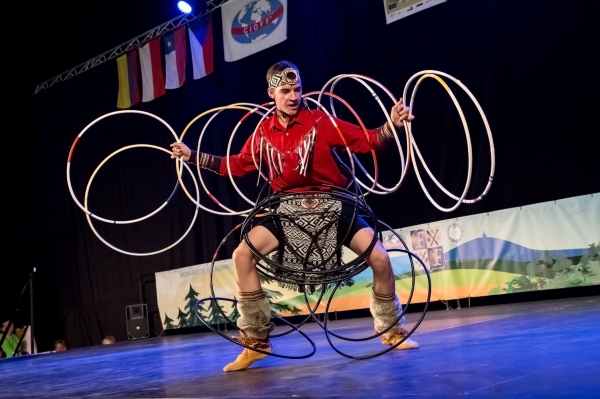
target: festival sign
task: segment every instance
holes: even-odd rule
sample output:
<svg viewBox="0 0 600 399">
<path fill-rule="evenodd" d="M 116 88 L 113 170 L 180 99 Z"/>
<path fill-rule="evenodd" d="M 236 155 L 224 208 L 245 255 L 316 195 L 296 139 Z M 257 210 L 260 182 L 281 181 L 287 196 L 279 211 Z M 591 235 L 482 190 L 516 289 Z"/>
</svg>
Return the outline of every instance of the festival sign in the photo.
<svg viewBox="0 0 600 399">
<path fill-rule="evenodd" d="M 224 3 L 222 7 L 222 18 L 225 61 L 229 62 L 238 60 L 287 40 L 287 0 L 235 0 Z"/>
<path fill-rule="evenodd" d="M 383 0 L 386 14 L 386 23 L 388 24 L 431 7 L 444 2 L 447 0 Z"/>
<path fill-rule="evenodd" d="M 448 300 L 582 286 L 600 285 L 600 211 L 600 194 L 588 195 L 409 227 L 383 232 L 382 243 L 389 251 L 396 282 L 396 290 L 402 303 L 406 303 L 412 287 L 411 257 L 394 249 L 405 249 L 398 236 L 405 242 L 409 250 L 418 255 L 423 262 L 413 259 L 416 276 L 412 303 L 426 302 L 428 287 L 423 265 L 429 270 L 432 283 L 431 301 Z M 156 273 L 158 303 L 161 319 L 166 329 L 202 325 L 195 311 L 196 301 L 210 296 L 210 262 L 180 269 Z M 329 312 L 368 309 L 372 288 L 372 272 L 368 269 L 354 277 L 354 285 L 338 288 L 331 302 Z M 272 310 L 283 316 L 308 315 L 304 294 L 280 287 L 277 282 L 260 274 L 263 289 L 271 304 Z M 213 277 L 215 296 L 234 299 L 238 293 L 231 259 L 215 262 Z M 238 316 L 234 301 L 206 301 L 198 304 L 198 310 L 211 324 L 225 323 L 220 307 L 225 315 L 234 321 Z M 344 247 L 342 262 L 349 262 L 356 256 Z M 324 313 L 330 289 L 317 309 L 317 313 Z M 308 296 L 311 306 L 315 307 L 320 292 Z"/>
</svg>

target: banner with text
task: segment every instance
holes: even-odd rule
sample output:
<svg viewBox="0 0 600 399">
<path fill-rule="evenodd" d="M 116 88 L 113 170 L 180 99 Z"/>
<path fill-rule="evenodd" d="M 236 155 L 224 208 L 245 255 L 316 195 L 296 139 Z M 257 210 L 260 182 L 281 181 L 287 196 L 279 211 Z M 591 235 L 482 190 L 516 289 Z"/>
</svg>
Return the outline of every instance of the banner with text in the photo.
<svg viewBox="0 0 600 399">
<path fill-rule="evenodd" d="M 600 285 L 600 194 L 577 197 L 403 228 L 395 230 L 407 244 L 409 250 L 417 254 L 431 273 L 433 301 L 592 285 Z M 210 296 L 210 263 L 156 273 L 158 304 L 164 327 L 168 329 L 202 325 L 195 311 L 197 301 Z M 373 273 L 368 269 L 354 277 L 355 283 L 351 286 L 338 289 L 331 303 L 330 312 L 369 308 Z M 308 314 L 303 294 L 279 287 L 277 283 L 261 275 L 263 288 L 272 305 L 272 309 L 282 316 Z M 216 262 L 213 273 L 214 296 L 234 299 L 237 293 L 232 263 L 229 259 Z M 396 290 L 402 302 L 406 303 L 412 285 L 410 257 L 406 254 L 389 251 L 396 280 Z M 427 280 L 420 262 L 414 261 L 416 276 L 413 303 L 425 302 L 427 293 Z M 198 304 L 198 311 L 213 324 L 224 323 L 221 311 L 211 300 Z M 403 248 L 401 241 L 389 230 L 383 233 L 383 244 L 388 249 Z M 221 310 L 234 321 L 238 316 L 234 302 L 220 301 Z M 349 262 L 355 255 L 345 248 L 342 261 Z M 324 313 L 329 291 L 318 308 L 318 313 Z M 310 303 L 314 307 L 319 292 L 309 296 Z"/>
<path fill-rule="evenodd" d="M 431 7 L 444 2 L 447 0 L 383 0 L 386 14 L 386 23 L 388 24 Z"/>
<path fill-rule="evenodd" d="M 229 62 L 241 59 L 287 40 L 287 0 L 232 0 L 225 3 L 221 8 L 222 17 L 224 52 L 225 61 Z"/>
</svg>

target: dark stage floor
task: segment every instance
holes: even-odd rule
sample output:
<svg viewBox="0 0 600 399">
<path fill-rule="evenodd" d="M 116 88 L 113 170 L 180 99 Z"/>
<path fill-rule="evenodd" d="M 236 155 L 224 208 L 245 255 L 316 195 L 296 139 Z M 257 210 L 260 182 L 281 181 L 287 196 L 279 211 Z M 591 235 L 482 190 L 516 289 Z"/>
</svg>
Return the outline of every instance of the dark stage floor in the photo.
<svg viewBox="0 0 600 399">
<path fill-rule="evenodd" d="M 600 297 L 590 297 L 430 312 L 412 337 L 422 345 L 419 349 L 407 351 L 397 350 L 374 359 L 357 361 L 340 356 L 329 345 L 322 330 L 313 322 L 302 328 L 317 344 L 317 353 L 308 359 L 290 360 L 271 357 L 256 363 L 244 372 L 224 373 L 222 367 L 237 356 L 241 348 L 211 333 L 170 336 L 11 359 L 0 360 L 0 398 L 94 398 L 370 398 L 429 397 L 573 398 L 600 398 Z M 331 321 L 331 328 L 344 335 L 360 337 L 372 332 L 371 318 Z M 309 354 L 311 346 L 297 333 L 273 340 L 276 352 L 293 355 Z M 363 343 L 340 343 L 339 348 L 355 355 L 365 355 L 384 348 L 378 341 Z M 410 314 L 406 320 L 409 328 L 419 315 Z"/>
</svg>

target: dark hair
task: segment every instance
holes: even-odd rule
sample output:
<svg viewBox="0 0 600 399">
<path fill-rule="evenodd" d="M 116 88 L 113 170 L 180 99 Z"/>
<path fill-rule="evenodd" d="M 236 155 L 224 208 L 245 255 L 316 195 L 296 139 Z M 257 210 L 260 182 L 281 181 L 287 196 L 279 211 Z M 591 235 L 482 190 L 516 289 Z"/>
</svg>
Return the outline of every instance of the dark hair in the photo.
<svg viewBox="0 0 600 399">
<path fill-rule="evenodd" d="M 283 60 L 283 61 L 278 62 L 270 67 L 267 72 L 266 77 L 268 84 L 270 81 L 272 76 L 275 74 L 279 73 L 288 68 L 292 68 L 295 69 L 299 74 L 299 70 L 295 65 L 288 61 Z"/>
<path fill-rule="evenodd" d="M 54 349 L 56 349 L 57 345 L 62 345 L 66 347 L 66 344 L 64 340 L 60 339 L 54 342 Z"/>
</svg>

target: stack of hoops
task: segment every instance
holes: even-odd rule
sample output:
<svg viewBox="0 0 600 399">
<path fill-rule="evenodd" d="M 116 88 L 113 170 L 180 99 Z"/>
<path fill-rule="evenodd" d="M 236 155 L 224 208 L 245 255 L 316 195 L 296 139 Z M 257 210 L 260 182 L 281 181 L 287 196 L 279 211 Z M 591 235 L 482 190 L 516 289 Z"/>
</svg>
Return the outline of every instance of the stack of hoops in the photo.
<svg viewBox="0 0 600 399">
<path fill-rule="evenodd" d="M 273 212 L 272 197 L 291 195 L 283 193 L 272 194 L 265 200 L 254 202 L 241 191 L 232 176 L 229 160 L 235 135 L 242 124 L 255 114 L 261 117 L 253 132 L 253 140 L 257 138 L 258 126 L 276 111 L 273 102 L 263 104 L 237 103 L 208 110 L 200 114 L 190 121 L 179 136 L 167 122 L 157 116 L 147 112 L 134 110 L 125 110 L 108 113 L 94 120 L 81 131 L 74 141 L 69 152 L 66 172 L 69 191 L 76 205 L 85 212 L 88 224 L 100 241 L 114 250 L 127 255 L 138 256 L 150 256 L 166 251 L 178 244 L 186 237 L 196 220 L 199 209 L 218 215 L 229 216 L 244 216 L 245 220 L 226 235 L 214 254 L 211 268 L 210 287 L 211 296 L 198 301 L 235 301 L 235 299 L 216 297 L 212 277 L 216 258 L 221 247 L 235 231 L 240 230 L 241 237 L 261 260 L 258 270 L 277 281 L 279 266 L 273 260 L 255 250 L 248 238 L 253 219 Z M 344 99 L 334 93 L 335 88 L 343 79 L 352 79 L 365 87 L 380 107 L 393 131 L 400 160 L 398 182 L 390 187 L 385 187 L 378 182 L 379 172 L 375 151 L 371 151 L 373 162 L 373 173 L 368 172 L 346 145 L 347 165 L 334 153 L 339 163 L 352 174 L 353 180 L 348 187 L 331 190 L 336 199 L 350 204 L 358 212 L 370 215 L 376 226 L 373 241 L 365 253 L 359 254 L 356 260 L 340 266 L 338 271 L 333 274 L 329 271 L 315 274 L 323 277 L 307 281 L 291 281 L 293 283 L 317 286 L 320 294 L 315 306 L 311 307 L 306 292 L 304 292 L 307 308 L 310 314 L 300 323 L 295 325 L 274 314 L 289 330 L 270 337 L 275 338 L 297 331 L 312 345 L 312 352 L 299 356 L 289 356 L 273 353 L 268 355 L 286 358 L 305 358 L 313 355 L 316 350 L 315 343 L 299 328 L 310 319 L 317 322 L 324 330 L 329 343 L 341 355 L 355 359 L 365 359 L 374 357 L 390 351 L 400 344 L 377 353 L 364 356 L 352 356 L 341 351 L 331 342 L 331 336 L 345 341 L 365 341 L 378 337 L 386 331 L 361 339 L 345 337 L 328 330 L 329 307 L 336 291 L 344 280 L 355 276 L 366 269 L 365 258 L 381 236 L 383 226 L 399 239 L 405 249 L 387 250 L 402 252 L 409 256 L 412 270 L 412 283 L 409 297 L 398 322 L 410 304 L 414 292 L 416 272 L 413 259 L 422 266 L 428 282 L 428 294 L 424 310 L 407 337 L 415 331 L 425 316 L 431 293 L 431 281 L 428 268 L 420 258 L 411 252 L 401 236 L 385 223 L 376 219 L 364 201 L 366 194 L 388 195 L 396 191 L 405 179 L 411 162 L 420 185 L 429 201 L 440 211 L 451 212 L 464 203 L 471 204 L 482 200 L 490 190 L 495 171 L 495 155 L 492 133 L 482 108 L 468 88 L 455 78 L 443 72 L 432 70 L 424 70 L 413 75 L 405 85 L 402 98 L 406 99 L 410 87 L 414 83 L 408 104 L 412 114 L 418 88 L 425 79 L 432 78 L 441 84 L 452 100 L 460 117 L 466 137 L 468 164 L 465 186 L 460 196 L 453 194 L 442 185 L 429 169 L 415 139 L 410 122 L 405 122 L 405 136 L 406 148 L 402 147 L 401 141 L 382 100 L 371 85 L 380 89 L 394 104 L 398 101 L 390 91 L 380 83 L 366 76 L 354 74 L 343 74 L 331 78 L 319 92 L 311 92 L 303 95 L 305 100 L 325 113 L 344 142 L 341 132 L 336 124 L 335 99 L 348 109 L 366 134 L 367 130 L 358 114 Z M 92 182 L 100 169 L 108 160 L 126 150 L 138 147 L 152 148 L 171 154 L 170 150 L 149 144 L 136 144 L 123 147 L 110 154 L 96 167 L 87 184 L 82 203 L 75 195 L 71 181 L 71 162 L 76 146 L 90 128 L 108 117 L 130 113 L 143 115 L 156 119 L 166 127 L 176 141 L 181 143 L 193 124 L 205 117 L 209 117 L 201 131 L 196 148 L 199 153 L 207 128 L 218 115 L 227 110 L 242 110 L 246 112 L 235 126 L 229 138 L 225 160 L 230 180 L 239 196 L 250 205 L 248 209 L 237 211 L 226 206 L 211 193 L 202 177 L 200 166 L 193 172 L 187 164 L 179 159 L 175 161 L 177 181 L 169 198 L 155 210 L 140 218 L 129 220 L 114 220 L 94 214 L 88 209 L 88 196 Z M 180 186 L 195 206 L 195 211 L 189 226 L 182 236 L 169 246 L 150 252 L 132 252 L 117 247 L 102 237 L 92 223 L 92 219 L 109 224 L 132 224 L 150 218 L 168 205 Z M 451 81 L 463 90 L 473 102 L 483 121 L 489 142 L 491 165 L 488 182 L 481 194 L 473 199 L 465 198 L 471 183 L 473 164 L 470 132 L 463 111 L 449 86 L 441 77 Z M 443 207 L 434 200 L 425 186 L 419 167 L 419 162 L 433 183 L 446 195 L 456 202 L 452 207 Z M 263 180 L 266 187 L 270 178 L 262 170 L 262 154 L 253 154 L 259 181 Z M 330 292 L 323 322 L 314 314 L 326 292 Z M 221 210 L 213 210 L 200 203 L 200 185 L 207 195 Z M 184 167 L 194 183 L 194 196 L 190 192 L 182 178 Z M 206 326 L 231 341 L 243 346 L 240 341 L 232 339 L 214 328 L 198 313 L 200 318 Z M 356 174 L 357 167 L 366 177 L 366 182 L 361 181 Z M 223 317 L 236 329 L 235 323 L 221 310 Z M 329 97 L 329 110 L 323 103 L 324 97 Z"/>
</svg>

